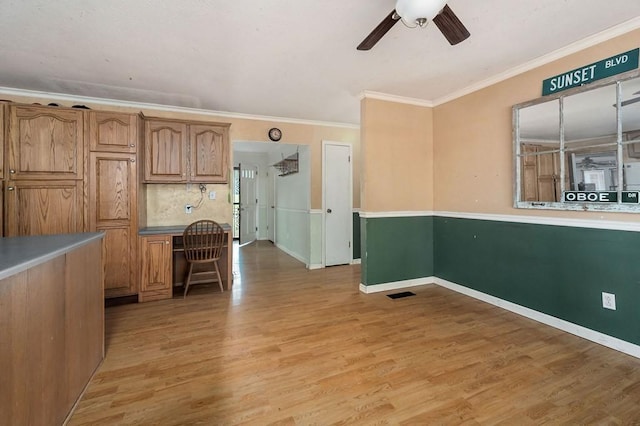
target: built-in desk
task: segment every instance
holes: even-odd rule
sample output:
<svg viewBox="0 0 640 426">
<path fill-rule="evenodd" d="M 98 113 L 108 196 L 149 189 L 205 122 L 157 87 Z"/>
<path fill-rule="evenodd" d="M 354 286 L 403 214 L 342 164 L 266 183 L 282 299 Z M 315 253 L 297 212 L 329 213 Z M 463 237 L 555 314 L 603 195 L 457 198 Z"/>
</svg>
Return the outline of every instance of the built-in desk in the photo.
<svg viewBox="0 0 640 426">
<path fill-rule="evenodd" d="M 143 270 L 139 301 L 146 301 L 170 298 L 173 296 L 173 287 L 182 286 L 188 267 L 184 254 L 184 249 L 182 241 L 183 233 L 187 225 L 179 225 L 175 226 L 163 226 L 142 228 L 138 234 L 143 240 L 140 245 L 143 252 L 141 257 Z M 224 288 L 228 290 L 232 288 L 232 256 L 233 250 L 232 229 L 229 224 L 220 223 L 225 232 L 224 250 L 219 263 Z M 212 265 L 194 265 L 194 272 L 211 269 Z M 157 243 L 157 254 L 144 253 L 155 243 Z M 151 261 L 155 263 L 151 267 L 145 264 Z M 157 258 L 167 256 L 162 262 Z M 193 285 L 204 281 L 192 281 Z M 171 278 L 165 278 L 166 273 Z"/>
</svg>

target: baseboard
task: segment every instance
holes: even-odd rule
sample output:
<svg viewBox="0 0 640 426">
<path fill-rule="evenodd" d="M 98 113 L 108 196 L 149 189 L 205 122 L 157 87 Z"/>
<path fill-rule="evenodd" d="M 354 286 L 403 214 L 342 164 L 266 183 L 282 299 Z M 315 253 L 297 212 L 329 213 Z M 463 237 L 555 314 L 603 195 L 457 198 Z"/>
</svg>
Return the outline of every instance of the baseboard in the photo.
<svg viewBox="0 0 640 426">
<path fill-rule="evenodd" d="M 361 259 L 359 258 L 355 259 L 352 259 L 351 263 L 352 265 L 357 264 L 361 264 Z"/>
<path fill-rule="evenodd" d="M 306 265 L 307 269 L 311 270 L 320 269 L 324 268 L 324 265 L 320 264 L 308 264 Z"/>
<path fill-rule="evenodd" d="M 300 255 L 296 253 L 295 253 L 279 244 L 276 244 L 276 247 L 284 252 L 289 255 L 293 257 L 297 260 L 307 265 L 307 259 L 305 259 Z"/>
<path fill-rule="evenodd" d="M 451 282 L 435 277 L 434 282 L 438 285 L 496 306 L 569 333 L 635 357 L 640 359 L 640 346 L 625 341 L 578 325 L 525 307 Z"/>
<path fill-rule="evenodd" d="M 366 294 L 368 294 L 386 291 L 418 286 L 430 284 L 435 284 L 434 277 L 425 277 L 421 278 L 400 281 L 371 285 L 365 285 L 361 283 L 359 287 L 360 291 Z"/>
</svg>

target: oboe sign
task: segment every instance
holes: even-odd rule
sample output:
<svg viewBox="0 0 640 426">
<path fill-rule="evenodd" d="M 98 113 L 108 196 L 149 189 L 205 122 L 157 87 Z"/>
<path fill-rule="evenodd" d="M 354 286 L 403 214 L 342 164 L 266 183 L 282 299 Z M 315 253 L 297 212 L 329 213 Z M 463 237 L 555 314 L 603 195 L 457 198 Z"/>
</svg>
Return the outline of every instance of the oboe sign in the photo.
<svg viewBox="0 0 640 426">
<path fill-rule="evenodd" d="M 636 49 L 613 56 L 591 64 L 578 68 L 544 80 L 542 94 L 544 96 L 552 94 L 575 87 L 583 85 L 638 68 L 640 47 Z"/>
</svg>

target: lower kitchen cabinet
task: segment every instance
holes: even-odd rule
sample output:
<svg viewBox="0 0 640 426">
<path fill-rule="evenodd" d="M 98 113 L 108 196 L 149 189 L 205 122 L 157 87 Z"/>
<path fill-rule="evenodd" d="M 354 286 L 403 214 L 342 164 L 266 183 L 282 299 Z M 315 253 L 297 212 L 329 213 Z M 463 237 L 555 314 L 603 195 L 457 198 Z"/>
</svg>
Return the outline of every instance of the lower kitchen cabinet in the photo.
<svg viewBox="0 0 640 426">
<path fill-rule="evenodd" d="M 172 297 L 173 286 L 172 277 L 172 237 L 169 235 L 156 235 L 140 237 L 140 253 L 141 265 L 140 290 L 138 294 L 138 298 L 139 302 L 145 302 L 154 300 L 167 299 Z"/>
</svg>

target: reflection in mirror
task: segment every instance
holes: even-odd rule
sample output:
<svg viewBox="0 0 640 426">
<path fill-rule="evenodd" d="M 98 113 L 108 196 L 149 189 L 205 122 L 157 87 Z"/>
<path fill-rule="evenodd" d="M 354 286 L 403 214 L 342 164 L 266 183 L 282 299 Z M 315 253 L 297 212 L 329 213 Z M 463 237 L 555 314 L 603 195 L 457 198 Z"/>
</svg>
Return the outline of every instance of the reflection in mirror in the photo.
<svg viewBox="0 0 640 426">
<path fill-rule="evenodd" d="M 640 190 L 640 79 L 636 78 L 622 83 L 621 92 L 621 117 L 623 137 L 623 168 L 624 190 Z"/>
<path fill-rule="evenodd" d="M 564 99 L 563 110 L 564 119 L 565 153 L 569 161 L 570 167 L 568 171 L 570 182 L 566 189 L 576 191 L 618 191 L 617 136 L 616 99 L 616 85 L 612 84 L 603 87 L 569 96 Z"/>
<path fill-rule="evenodd" d="M 533 202 L 538 201 L 559 201 L 561 196 L 560 179 L 560 154 L 559 150 L 560 134 L 560 113 L 559 102 L 558 99 L 529 106 L 519 110 L 520 159 L 521 181 L 521 201 Z"/>
</svg>

